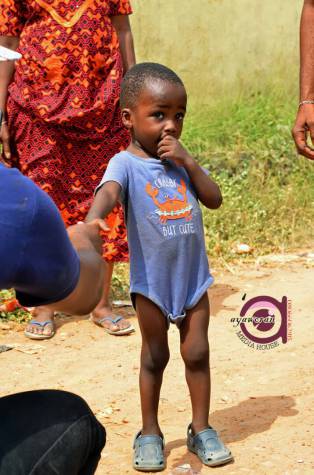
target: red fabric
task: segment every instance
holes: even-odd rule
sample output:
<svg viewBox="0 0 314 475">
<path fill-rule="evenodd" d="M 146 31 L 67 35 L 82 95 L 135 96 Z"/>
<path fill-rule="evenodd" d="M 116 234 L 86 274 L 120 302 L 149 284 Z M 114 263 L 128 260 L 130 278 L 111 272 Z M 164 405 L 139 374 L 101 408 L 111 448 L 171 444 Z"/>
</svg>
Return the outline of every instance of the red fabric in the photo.
<svg viewBox="0 0 314 475">
<path fill-rule="evenodd" d="M 0 7 L 0 35 L 21 35 L 19 50 L 24 57 L 17 63 L 14 81 L 10 86 L 8 105 L 10 131 L 15 145 L 17 162 L 23 173 L 31 178 L 52 197 L 59 208 L 66 224 L 72 224 L 84 218 L 91 203 L 94 189 L 99 182 L 111 157 L 129 144 L 129 135 L 122 125 L 118 101 L 122 76 L 122 64 L 117 36 L 110 19 L 111 15 L 132 13 L 129 0 L 2 0 Z M 127 261 L 127 243 L 122 211 L 119 207 L 108 220 L 114 229 L 106 239 L 105 259 L 115 261 Z"/>
</svg>

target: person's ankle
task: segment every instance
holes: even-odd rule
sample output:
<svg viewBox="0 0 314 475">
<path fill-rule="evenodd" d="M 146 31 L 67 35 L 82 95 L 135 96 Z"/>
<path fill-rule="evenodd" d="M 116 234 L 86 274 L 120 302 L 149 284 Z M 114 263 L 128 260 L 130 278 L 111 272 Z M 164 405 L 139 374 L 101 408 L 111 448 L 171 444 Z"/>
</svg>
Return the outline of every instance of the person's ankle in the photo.
<svg viewBox="0 0 314 475">
<path fill-rule="evenodd" d="M 211 427 L 208 422 L 206 423 L 193 423 L 192 421 L 191 427 L 191 431 L 193 436 L 198 433 Z"/>
<path fill-rule="evenodd" d="M 157 426 L 148 426 L 144 428 L 142 428 L 141 433 L 141 435 L 157 435 L 161 437 L 163 437 L 163 435 L 159 427 Z"/>
<path fill-rule="evenodd" d="M 38 309 L 33 310 L 32 314 L 32 318 L 39 321 L 45 321 L 49 320 L 53 321 L 54 319 L 54 312 L 50 310 L 45 309 L 41 311 L 40 308 L 36 308 Z"/>
</svg>

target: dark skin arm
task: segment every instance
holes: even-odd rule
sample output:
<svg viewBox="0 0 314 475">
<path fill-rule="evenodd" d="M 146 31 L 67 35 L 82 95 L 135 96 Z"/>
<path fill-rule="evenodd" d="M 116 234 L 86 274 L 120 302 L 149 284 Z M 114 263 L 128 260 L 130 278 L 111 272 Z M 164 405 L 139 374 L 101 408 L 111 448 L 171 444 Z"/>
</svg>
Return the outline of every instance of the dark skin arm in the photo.
<svg viewBox="0 0 314 475">
<path fill-rule="evenodd" d="M 82 223 L 71 226 L 67 229 L 68 234 L 72 244 L 78 254 L 80 261 L 80 273 L 79 280 L 76 287 L 71 294 L 64 299 L 47 306 L 55 310 L 78 315 L 85 315 L 92 311 L 96 306 L 101 298 L 103 287 L 103 282 L 105 269 L 103 260 L 101 256 L 102 248 L 102 241 L 99 234 L 99 230 L 108 231 L 108 228 L 103 220 L 94 220 L 88 224 Z"/>
<path fill-rule="evenodd" d="M 119 199 L 120 194 L 121 190 L 121 186 L 117 182 L 109 181 L 104 184 L 97 193 L 94 199 L 91 207 L 86 217 L 85 222 L 89 223 L 94 220 L 103 220 L 112 210 L 116 205 Z"/>
<path fill-rule="evenodd" d="M 304 100 L 314 100 L 314 0 L 305 0 L 302 12 L 300 27 L 300 102 Z M 314 160 L 314 104 L 304 104 L 299 106 L 294 127 L 292 133 L 298 153 L 309 159 Z M 308 146 L 306 142 L 308 132 L 310 134 L 312 146 Z"/>
<path fill-rule="evenodd" d="M 13 76 L 15 67 L 13 61 L 2 61 L 0 64 L 0 110 L 2 110 L 4 115 L 3 120 L 6 121 L 7 100 L 8 88 Z M 3 154 L 5 159 L 9 161 L 11 157 L 10 144 L 10 139 L 8 127 L 6 123 L 3 123 L 0 129 L 0 142 L 3 146 Z M 0 36 L 0 45 L 11 49 L 16 50 L 18 46 L 19 42 L 19 37 L 4 36 Z M 0 161 L 3 162 L 3 161 L 0 154 Z"/>
<path fill-rule="evenodd" d="M 112 24 L 116 31 L 118 36 L 123 65 L 124 74 L 136 63 L 135 54 L 134 50 L 133 37 L 129 20 L 129 17 L 126 15 L 119 15 L 111 17 Z"/>
<path fill-rule="evenodd" d="M 159 143 L 157 152 L 160 159 L 165 160 L 163 159 L 171 160 L 178 166 L 184 167 L 187 172 L 196 191 L 199 199 L 204 206 L 211 209 L 218 209 L 222 203 L 222 196 L 219 187 L 214 181 L 210 179 L 192 156 L 188 152 L 177 139 L 167 134 Z"/>
</svg>

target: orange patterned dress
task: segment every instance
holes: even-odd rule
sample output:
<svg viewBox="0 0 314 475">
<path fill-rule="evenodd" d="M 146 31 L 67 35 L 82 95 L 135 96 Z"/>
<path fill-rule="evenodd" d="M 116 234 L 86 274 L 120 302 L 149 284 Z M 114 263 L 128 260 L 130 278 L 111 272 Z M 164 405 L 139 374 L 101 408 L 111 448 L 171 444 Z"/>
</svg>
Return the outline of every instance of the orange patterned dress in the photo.
<svg viewBox="0 0 314 475">
<path fill-rule="evenodd" d="M 17 64 L 14 79 L 9 88 L 8 111 L 10 132 L 13 140 L 14 154 L 20 169 L 51 196 L 59 208 L 66 224 L 73 224 L 84 218 L 91 204 L 94 189 L 101 179 L 111 157 L 129 144 L 129 133 L 122 125 L 118 101 L 123 70 L 117 35 L 111 24 L 111 16 L 132 13 L 129 0 L 0 0 L 0 35 L 20 36 L 19 52 L 24 56 Z M 105 238 L 104 257 L 112 261 L 127 261 L 128 253 L 122 208 L 117 207 L 107 219 L 112 230 Z"/>
</svg>

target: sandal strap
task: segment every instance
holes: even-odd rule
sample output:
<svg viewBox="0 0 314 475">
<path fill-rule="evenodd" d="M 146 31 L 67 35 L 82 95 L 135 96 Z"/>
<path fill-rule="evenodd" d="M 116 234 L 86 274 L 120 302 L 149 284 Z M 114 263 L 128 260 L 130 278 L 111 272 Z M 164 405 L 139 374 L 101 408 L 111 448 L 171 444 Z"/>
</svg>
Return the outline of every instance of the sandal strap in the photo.
<svg viewBox="0 0 314 475">
<path fill-rule="evenodd" d="M 123 318 L 122 316 L 118 316 L 115 318 L 109 317 L 111 316 L 107 316 L 95 321 L 96 323 L 100 324 L 106 321 L 108 321 L 113 324 L 115 324 L 122 320 L 123 320 Z"/>
<path fill-rule="evenodd" d="M 36 325 L 42 327 L 44 327 L 49 324 L 53 325 L 53 322 L 50 320 L 45 321 L 43 322 L 39 322 L 35 320 L 31 320 L 27 323 L 31 325 Z"/>
</svg>

